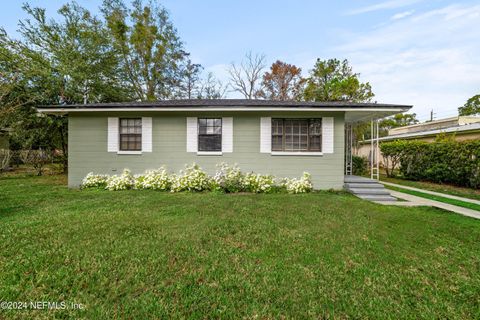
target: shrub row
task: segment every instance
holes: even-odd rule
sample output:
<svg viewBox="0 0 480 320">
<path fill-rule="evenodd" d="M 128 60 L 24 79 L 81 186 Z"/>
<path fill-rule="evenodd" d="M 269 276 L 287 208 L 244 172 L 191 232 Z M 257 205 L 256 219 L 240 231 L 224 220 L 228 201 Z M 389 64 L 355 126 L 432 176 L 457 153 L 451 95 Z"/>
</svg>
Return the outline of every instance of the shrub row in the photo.
<svg viewBox="0 0 480 320">
<path fill-rule="evenodd" d="M 243 173 L 236 165 L 232 166 L 224 163 L 217 165 L 217 170 L 214 176 L 207 175 L 199 166 L 195 164 L 188 166 L 178 174 L 169 174 L 164 167 L 154 170 L 150 170 L 141 175 L 134 175 L 126 168 L 121 175 L 115 175 L 111 176 L 99 174 L 90 173 L 82 180 L 82 188 L 99 188 L 113 191 L 133 189 L 141 190 L 146 189 L 175 192 L 188 191 L 219 191 L 229 193 L 239 192 L 268 193 L 285 191 L 289 193 L 305 193 L 313 190 L 313 186 L 310 178 L 310 174 L 306 173 L 299 179 L 295 178 L 291 179 L 286 178 L 279 180 L 270 175 L 264 175 L 252 173 Z"/>
<path fill-rule="evenodd" d="M 468 141 L 456 141 L 452 139 L 439 139 L 432 143 L 421 141 L 407 141 L 401 140 L 383 143 L 379 146 L 386 161 L 387 171 L 388 175 L 393 175 L 393 169 L 398 166 L 400 174 L 407 179 L 431 181 L 438 183 L 448 183 L 463 186 L 477 188 L 480 186 L 480 141 L 476 140 Z"/>
</svg>

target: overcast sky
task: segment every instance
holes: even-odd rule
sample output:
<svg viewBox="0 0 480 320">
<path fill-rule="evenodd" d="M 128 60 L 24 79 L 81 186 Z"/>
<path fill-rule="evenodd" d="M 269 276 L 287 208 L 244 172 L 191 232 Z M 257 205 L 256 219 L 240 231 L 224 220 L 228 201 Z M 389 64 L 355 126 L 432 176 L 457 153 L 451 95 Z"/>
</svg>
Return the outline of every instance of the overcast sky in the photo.
<svg viewBox="0 0 480 320">
<path fill-rule="evenodd" d="M 375 96 L 374 100 L 385 103 L 414 104 L 414 110 L 422 121 L 427 119 L 432 108 L 438 118 L 457 115 L 457 108 L 473 95 L 480 93 L 480 1 L 410 0 L 364 1 L 266 0 L 166 0 L 160 2 L 167 8 L 176 27 L 194 61 L 203 65 L 207 71 L 212 71 L 222 80 L 228 80 L 226 69 L 232 61 L 240 61 L 245 52 L 250 51 L 266 54 L 269 64 L 278 59 L 301 66 L 306 76 L 317 58 L 331 58 L 348 59 L 356 72 L 361 73 L 361 79 L 371 83 Z M 2 4 L 0 23 L 10 34 L 15 35 L 18 19 L 26 18 L 20 7 L 23 1 L 11 0 Z M 54 17 L 61 1 L 37 1 L 30 1 L 30 4 L 47 8 L 47 13 Z M 80 0 L 76 1 L 97 14 L 100 0 Z"/>
</svg>

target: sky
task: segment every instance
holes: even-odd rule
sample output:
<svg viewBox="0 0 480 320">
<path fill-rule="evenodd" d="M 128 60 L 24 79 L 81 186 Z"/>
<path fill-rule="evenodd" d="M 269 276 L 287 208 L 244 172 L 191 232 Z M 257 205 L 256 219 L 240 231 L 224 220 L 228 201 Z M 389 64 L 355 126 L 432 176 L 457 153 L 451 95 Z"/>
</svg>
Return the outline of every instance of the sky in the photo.
<svg viewBox="0 0 480 320">
<path fill-rule="evenodd" d="M 240 62 L 247 52 L 265 54 L 269 65 L 278 59 L 301 67 L 306 77 L 317 58 L 326 59 L 331 58 L 348 59 L 354 71 L 360 73 L 361 80 L 370 83 L 375 94 L 374 100 L 380 103 L 410 104 L 420 120 L 428 120 L 432 109 L 436 119 L 457 115 L 457 108 L 473 95 L 480 94 L 480 1 L 416 0 L 339 0 L 335 1 L 293 0 L 165 0 L 160 2 L 169 12 L 172 20 L 193 61 L 202 64 L 207 72 L 213 72 L 221 80 L 228 81 L 228 66 L 233 62 Z M 18 20 L 27 18 L 21 8 L 23 1 L 11 0 L 3 2 L 0 14 L 0 23 L 11 36 L 17 36 Z M 56 17 L 56 11 L 64 1 L 44 0 L 30 0 L 29 4 L 46 8 L 49 16 Z M 101 0 L 76 0 L 79 4 L 97 14 Z M 229 93 L 230 97 L 238 97 L 233 93 Z"/>
</svg>

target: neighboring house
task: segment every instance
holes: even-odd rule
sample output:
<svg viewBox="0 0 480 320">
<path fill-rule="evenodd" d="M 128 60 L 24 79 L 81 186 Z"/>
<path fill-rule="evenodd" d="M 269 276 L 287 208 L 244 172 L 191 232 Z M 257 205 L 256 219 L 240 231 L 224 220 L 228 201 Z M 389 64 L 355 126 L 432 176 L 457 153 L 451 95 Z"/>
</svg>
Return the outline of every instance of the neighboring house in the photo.
<svg viewBox="0 0 480 320">
<path fill-rule="evenodd" d="M 343 188 L 344 181 L 345 157 L 345 125 L 359 121 L 367 121 L 407 111 L 411 106 L 368 103 L 318 102 L 290 102 L 258 100 L 221 99 L 217 100 L 170 100 L 154 102 L 107 103 L 83 105 L 39 107 L 40 112 L 56 114 L 68 114 L 69 122 L 68 146 L 69 166 L 68 183 L 70 187 L 78 187 L 89 172 L 108 174 L 120 174 L 125 167 L 136 174 L 165 165 L 169 171 L 179 171 L 186 164 L 197 163 L 210 174 L 215 172 L 217 163 L 238 164 L 243 171 L 274 175 L 278 177 L 300 177 L 304 171 L 310 172 L 315 189 Z"/>
<path fill-rule="evenodd" d="M 480 117 L 476 116 L 460 116 L 456 117 L 453 117 L 431 121 L 423 123 L 390 129 L 387 136 L 379 138 L 379 143 L 397 140 L 418 140 L 432 142 L 436 139 L 438 135 L 444 135 L 449 136 L 458 141 L 471 140 L 480 139 Z M 371 144 L 371 140 L 366 140 L 359 143 L 358 148 L 354 149 L 354 154 L 368 158 L 370 156 Z M 383 162 L 383 157 L 381 157 L 381 162 Z"/>
</svg>

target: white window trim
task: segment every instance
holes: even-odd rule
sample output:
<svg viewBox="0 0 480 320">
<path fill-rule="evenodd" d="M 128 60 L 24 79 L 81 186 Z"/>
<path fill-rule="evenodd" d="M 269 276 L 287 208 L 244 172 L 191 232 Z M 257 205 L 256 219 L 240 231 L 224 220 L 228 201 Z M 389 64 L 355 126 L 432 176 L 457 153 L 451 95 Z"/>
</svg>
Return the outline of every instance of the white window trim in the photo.
<svg viewBox="0 0 480 320">
<path fill-rule="evenodd" d="M 297 152 L 279 151 L 272 151 L 271 154 L 273 156 L 323 156 L 323 152 Z"/>
<path fill-rule="evenodd" d="M 197 148 L 196 154 L 200 156 L 222 156 L 224 152 L 228 151 L 224 151 L 226 146 L 224 127 L 225 124 L 224 121 L 226 118 L 223 117 L 219 118 L 203 118 L 197 117 L 197 132 L 196 136 Z M 199 134 L 200 136 L 199 129 L 199 119 L 221 119 L 221 151 L 199 151 L 198 148 Z M 233 130 L 229 130 L 232 131 L 226 134 L 233 134 Z M 231 117 L 229 121 L 231 121 Z M 229 151 L 227 152 L 231 152 L 233 151 Z M 231 141 L 230 144 L 231 146 Z"/>
<path fill-rule="evenodd" d="M 322 151 L 275 151 L 271 150 L 270 152 L 265 153 L 269 153 L 273 156 L 322 156 L 326 153 L 330 153 L 329 152 L 325 152 L 324 147 L 324 141 L 323 137 L 324 133 L 323 127 L 324 121 L 324 117 L 319 117 L 321 118 L 314 118 L 317 119 L 321 119 L 322 125 Z M 272 119 L 274 119 L 275 118 L 270 118 L 270 127 L 268 128 L 270 140 L 270 144 L 269 148 L 271 149 L 272 131 L 271 127 Z M 292 119 L 296 120 L 300 119 L 311 119 L 309 118 L 290 118 L 287 117 L 283 118 L 278 118 L 280 119 L 287 120 Z M 263 125 L 267 125 L 266 121 Z"/>
<path fill-rule="evenodd" d="M 117 154 L 120 155 L 141 155 L 142 153 L 142 151 L 117 151 Z"/>
<path fill-rule="evenodd" d="M 223 154 L 223 152 L 221 151 L 199 151 L 198 150 L 197 155 L 202 156 L 222 156 Z"/>
</svg>

